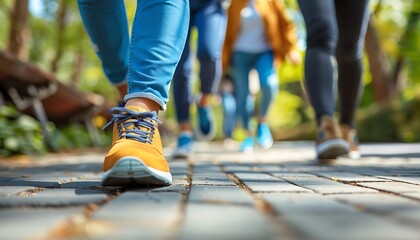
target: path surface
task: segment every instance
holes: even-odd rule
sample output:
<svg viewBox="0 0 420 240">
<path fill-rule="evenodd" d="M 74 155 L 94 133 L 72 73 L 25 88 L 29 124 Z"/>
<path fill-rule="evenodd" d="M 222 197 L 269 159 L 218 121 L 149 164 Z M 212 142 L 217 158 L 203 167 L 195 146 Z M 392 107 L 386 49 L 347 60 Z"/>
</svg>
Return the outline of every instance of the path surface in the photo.
<svg viewBox="0 0 420 240">
<path fill-rule="evenodd" d="M 154 189 L 129 189 L 100 186 L 101 169 L 103 153 L 86 153 L 78 155 L 54 155 L 18 160 L 5 159 L 0 161 L 0 239 L 333 239 L 420 239 L 420 144 L 378 144 L 362 145 L 363 158 L 359 160 L 341 159 L 330 165 L 318 165 L 313 159 L 314 155 L 312 142 L 280 142 L 269 150 L 258 150 L 253 154 L 242 154 L 226 150 L 219 144 L 198 144 L 199 151 L 188 161 L 170 160 L 174 183 L 170 187 Z M 168 156 L 172 149 L 165 149 Z"/>
</svg>

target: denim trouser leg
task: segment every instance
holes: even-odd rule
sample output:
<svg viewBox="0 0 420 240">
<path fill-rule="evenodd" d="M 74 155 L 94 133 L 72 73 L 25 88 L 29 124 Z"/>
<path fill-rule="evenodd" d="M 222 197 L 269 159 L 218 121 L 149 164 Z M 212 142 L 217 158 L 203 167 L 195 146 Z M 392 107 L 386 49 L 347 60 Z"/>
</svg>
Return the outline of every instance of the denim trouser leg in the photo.
<svg viewBox="0 0 420 240">
<path fill-rule="evenodd" d="M 198 39 L 197 56 L 200 63 L 200 91 L 205 94 L 212 94 L 216 93 L 219 85 L 222 71 L 221 60 L 221 54 L 224 40 L 227 21 L 225 11 L 220 4 L 211 4 L 200 11 L 195 15 L 194 19 L 198 32 Z"/>
<path fill-rule="evenodd" d="M 189 112 L 190 105 L 192 101 L 192 88 L 190 83 L 190 79 L 193 63 L 194 57 L 190 53 L 190 37 L 191 29 L 190 29 L 182 56 L 176 68 L 173 79 L 172 84 L 173 94 L 175 106 L 175 110 L 178 123 L 189 122 Z"/>
<path fill-rule="evenodd" d="M 253 54 L 249 54 L 240 52 L 234 52 L 232 56 L 232 77 L 234 84 L 236 96 L 237 116 L 241 118 L 242 122 L 243 128 L 250 131 L 250 120 L 253 110 L 253 98 L 250 94 L 249 89 L 249 73 L 253 66 L 254 61 Z"/>
<path fill-rule="evenodd" d="M 148 98 L 157 102 L 165 111 L 171 81 L 175 70 L 184 48 L 188 29 L 189 19 L 189 4 L 188 0 L 138 0 L 136 13 L 133 25 L 128 77 L 128 93 L 125 98 L 126 101 L 130 99 L 139 97 Z"/>
<path fill-rule="evenodd" d="M 259 110 L 258 116 L 264 118 L 266 117 L 269 108 L 271 103 L 276 95 L 279 87 L 278 80 L 275 69 L 273 65 L 273 53 L 270 51 L 260 54 L 258 54 L 255 65 L 255 69 L 257 70 L 259 77 L 261 90 L 261 94 Z"/>
<path fill-rule="evenodd" d="M 128 27 L 124 3 L 123 1 L 113 0 L 78 0 L 79 9 L 85 28 L 92 42 L 94 49 L 101 61 L 105 74 L 112 84 L 117 85 L 124 83 L 127 77 L 128 67 L 129 42 Z"/>
<path fill-rule="evenodd" d="M 137 0 L 137 6 L 136 13 L 133 24 L 130 49 L 126 48 L 113 49 L 105 42 L 129 42 L 124 40 L 128 34 L 125 34 L 127 28 L 125 12 L 123 8 L 123 1 L 111 0 L 79 0 L 79 4 L 82 5 L 81 10 L 82 18 L 87 19 L 92 17 L 93 13 L 87 12 L 98 12 L 95 16 L 96 20 L 84 21 L 89 34 L 96 45 L 105 47 L 100 49 L 99 54 L 104 66 L 109 66 L 104 62 L 109 60 L 112 68 L 112 60 L 118 56 L 125 56 L 129 53 L 128 68 L 128 93 L 125 97 L 125 101 L 130 99 L 139 97 L 151 99 L 160 105 L 161 109 L 165 110 L 168 99 L 168 92 L 175 68 L 179 60 L 184 47 L 188 28 L 189 16 L 189 0 Z M 113 12 L 116 11 L 114 18 L 108 18 L 107 12 Z M 101 31 L 97 28 L 103 28 Z M 97 22 L 105 22 L 101 24 Z"/>
<path fill-rule="evenodd" d="M 221 54 L 226 25 L 226 16 L 224 11 L 219 3 L 211 2 L 204 4 L 198 4 L 196 9 L 191 9 L 191 15 L 190 32 L 193 26 L 196 26 L 198 31 L 198 37 L 197 56 L 200 63 L 200 91 L 203 93 L 213 93 L 217 90 L 221 74 Z M 194 56 L 190 56 L 190 43 L 188 39 L 181 59 L 176 69 L 173 81 L 173 90 L 178 122 L 188 122 L 190 113 L 189 110 L 192 100 L 191 79 L 191 73 Z"/>
<path fill-rule="evenodd" d="M 236 101 L 233 93 L 231 92 L 223 92 L 221 93 L 223 112 L 223 134 L 225 138 L 232 138 L 233 132 L 235 128 L 236 122 Z"/>
</svg>

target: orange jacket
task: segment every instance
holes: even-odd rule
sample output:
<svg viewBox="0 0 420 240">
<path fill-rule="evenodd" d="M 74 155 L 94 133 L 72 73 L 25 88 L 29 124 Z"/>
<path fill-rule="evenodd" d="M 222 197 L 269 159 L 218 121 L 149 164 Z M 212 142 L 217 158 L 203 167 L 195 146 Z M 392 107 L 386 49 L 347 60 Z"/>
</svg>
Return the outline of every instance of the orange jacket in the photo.
<svg viewBox="0 0 420 240">
<path fill-rule="evenodd" d="M 275 66 L 283 62 L 287 53 L 292 50 L 296 42 L 296 37 L 295 30 L 293 25 L 287 16 L 284 4 L 278 0 L 255 0 L 255 6 L 263 21 L 265 28 L 268 41 L 272 48 L 274 54 Z M 240 13 L 243 8 L 247 6 L 249 0 L 232 0 L 228 12 L 228 21 L 222 57 L 223 70 L 227 70 L 230 66 L 233 49 L 240 27 Z"/>
</svg>

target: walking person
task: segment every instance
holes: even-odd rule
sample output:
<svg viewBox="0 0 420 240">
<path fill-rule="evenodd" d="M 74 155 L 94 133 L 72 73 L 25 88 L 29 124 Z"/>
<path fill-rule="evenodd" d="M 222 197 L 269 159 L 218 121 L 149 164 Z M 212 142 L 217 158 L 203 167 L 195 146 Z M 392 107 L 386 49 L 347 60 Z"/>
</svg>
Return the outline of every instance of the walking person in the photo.
<svg viewBox="0 0 420 240">
<path fill-rule="evenodd" d="M 179 126 L 179 133 L 177 147 L 173 155 L 175 157 L 188 157 L 193 150 L 193 129 L 190 119 L 190 104 L 196 100 L 198 117 L 197 121 L 196 134 L 199 139 L 206 140 L 211 140 L 215 134 L 215 122 L 210 104 L 211 96 L 217 92 L 222 70 L 221 63 L 221 54 L 224 38 L 226 26 L 226 18 L 225 9 L 223 8 L 224 0 L 190 0 L 190 19 L 189 32 L 183 53 L 180 61 L 176 69 L 173 80 L 173 93 L 177 119 Z M 199 72 L 200 86 L 199 98 L 195 100 L 192 93 L 191 74 L 195 57 L 192 53 L 190 44 L 191 38 L 191 32 L 195 26 L 198 32 L 197 47 L 197 57 L 200 64 Z"/>
<path fill-rule="evenodd" d="M 273 143 L 273 138 L 266 117 L 269 107 L 278 91 L 278 78 L 276 73 L 276 69 L 284 60 L 287 56 L 294 60 L 298 61 L 297 53 L 294 49 L 295 41 L 295 36 L 294 27 L 288 18 L 283 3 L 277 0 L 270 1 L 262 0 L 236 0 L 232 2 L 228 11 L 228 21 L 225 41 L 223 51 L 223 67 L 224 71 L 230 71 L 234 82 L 235 94 L 237 110 L 237 115 L 241 117 L 243 128 L 247 131 L 247 136 L 240 146 L 240 150 L 247 152 L 254 150 L 254 135 L 250 125 L 250 120 L 254 107 L 254 102 L 249 90 L 249 72 L 254 68 L 258 73 L 261 89 L 261 95 L 258 116 L 258 124 L 256 132 L 256 141 L 261 147 L 266 149 L 271 147 Z"/>
<path fill-rule="evenodd" d="M 362 65 L 363 45 L 369 17 L 369 0 L 340 1 L 336 0 L 297 0 L 305 20 L 307 31 L 307 48 L 305 62 L 305 81 L 311 103 L 315 111 L 318 129 L 316 143 L 316 152 L 318 159 L 334 159 L 341 155 L 349 154 L 353 159 L 360 156 L 355 125 L 355 113 L 359 104 L 362 88 Z M 334 72 L 333 61 L 334 57 L 337 61 L 340 118 L 338 124 L 334 117 L 336 88 L 334 81 Z"/>
<path fill-rule="evenodd" d="M 172 184 L 172 178 L 169 167 L 163 154 L 161 141 L 158 129 L 158 111 L 166 109 L 169 87 L 176 66 L 179 60 L 185 44 L 189 19 L 189 2 L 185 0 L 138 0 L 131 37 L 129 42 L 127 19 L 123 0 L 78 0 L 79 10 L 84 24 L 96 52 L 102 63 L 104 71 L 109 80 L 117 87 L 129 84 L 126 93 L 123 86 L 119 88 L 120 95 L 124 95 L 125 106 L 112 108 L 111 112 L 114 118 L 105 126 L 113 125 L 113 143 L 104 160 L 103 169 L 105 173 L 102 180 L 102 185 L 117 185 L 164 186 Z"/>
</svg>

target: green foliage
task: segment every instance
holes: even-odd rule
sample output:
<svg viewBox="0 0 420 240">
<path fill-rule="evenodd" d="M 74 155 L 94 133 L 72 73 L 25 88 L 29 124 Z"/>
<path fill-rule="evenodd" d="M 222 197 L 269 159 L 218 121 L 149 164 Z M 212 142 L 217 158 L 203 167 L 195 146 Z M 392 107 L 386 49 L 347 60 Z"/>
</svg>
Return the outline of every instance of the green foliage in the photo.
<svg viewBox="0 0 420 240">
<path fill-rule="evenodd" d="M 374 142 L 381 142 L 400 141 L 401 137 L 398 127 L 403 117 L 399 110 L 401 110 L 400 106 L 396 104 L 389 105 L 383 106 L 372 105 L 365 109 L 360 114 L 360 118 L 357 125 L 359 138 L 361 141 Z"/>
<path fill-rule="evenodd" d="M 8 156 L 16 154 L 37 154 L 44 153 L 46 149 L 43 143 L 40 125 L 36 120 L 29 116 L 20 114 L 13 108 L 8 106 L 0 106 L 0 155 L 4 156 Z"/>
</svg>

